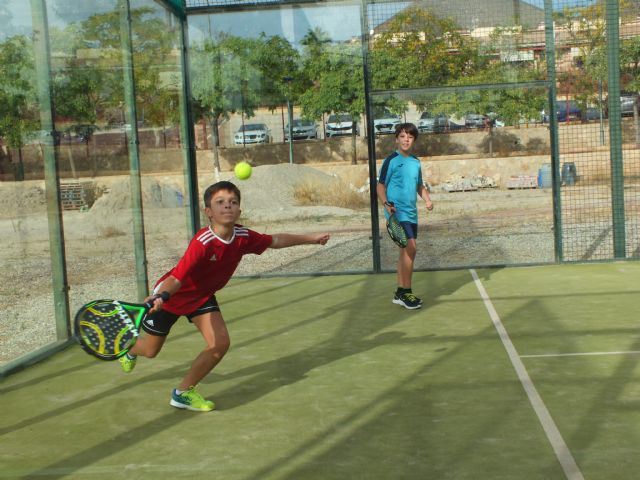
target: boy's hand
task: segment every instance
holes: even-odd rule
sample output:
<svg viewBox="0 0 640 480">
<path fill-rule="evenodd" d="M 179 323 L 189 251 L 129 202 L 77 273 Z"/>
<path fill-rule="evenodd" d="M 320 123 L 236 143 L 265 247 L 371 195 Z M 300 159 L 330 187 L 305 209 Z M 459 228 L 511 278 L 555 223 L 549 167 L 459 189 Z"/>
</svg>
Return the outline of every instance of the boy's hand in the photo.
<svg viewBox="0 0 640 480">
<path fill-rule="evenodd" d="M 149 310 L 149 313 L 153 313 L 158 311 L 162 309 L 162 306 L 164 302 L 164 298 L 157 294 L 152 294 L 144 299 L 145 304 L 146 302 L 150 303 L 154 306 Z"/>
<path fill-rule="evenodd" d="M 324 233 L 322 234 L 318 234 L 314 240 L 314 244 L 315 243 L 322 245 L 325 245 L 328 241 L 330 239 L 330 235 L 328 233 Z"/>
<path fill-rule="evenodd" d="M 395 203 L 386 201 L 384 204 L 385 209 L 386 208 L 390 215 L 393 215 L 396 211 L 396 209 L 394 204 Z"/>
<path fill-rule="evenodd" d="M 433 208 L 433 204 L 431 200 L 432 199 L 426 199 L 425 202 L 427 210 L 431 211 Z"/>
</svg>

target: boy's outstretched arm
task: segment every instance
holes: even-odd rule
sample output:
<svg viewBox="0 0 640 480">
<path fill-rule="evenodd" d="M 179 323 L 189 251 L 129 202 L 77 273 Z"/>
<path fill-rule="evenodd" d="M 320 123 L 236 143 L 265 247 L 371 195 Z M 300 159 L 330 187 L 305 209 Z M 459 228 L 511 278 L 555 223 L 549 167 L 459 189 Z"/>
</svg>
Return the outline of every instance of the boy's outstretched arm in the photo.
<svg viewBox="0 0 640 480">
<path fill-rule="evenodd" d="M 278 249 L 305 244 L 316 244 L 325 245 L 331 236 L 327 233 L 311 234 L 295 234 L 281 233 L 272 235 L 272 241 L 270 248 Z"/>
</svg>

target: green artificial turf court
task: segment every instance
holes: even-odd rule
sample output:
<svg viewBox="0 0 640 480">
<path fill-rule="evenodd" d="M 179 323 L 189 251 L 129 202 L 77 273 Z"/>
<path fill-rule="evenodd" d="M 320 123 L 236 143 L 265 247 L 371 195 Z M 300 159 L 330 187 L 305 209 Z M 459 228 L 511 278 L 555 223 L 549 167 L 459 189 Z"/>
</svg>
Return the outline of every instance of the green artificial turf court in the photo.
<svg viewBox="0 0 640 480">
<path fill-rule="evenodd" d="M 413 290 L 424 299 L 423 309 L 411 312 L 391 303 L 395 280 L 394 274 L 236 279 L 218 295 L 233 343 L 225 359 L 198 389 L 218 405 L 212 413 L 187 412 L 169 407 L 169 394 L 203 344 L 199 333 L 183 319 L 179 322 L 160 355 L 154 360 L 141 359 L 131 375 L 121 373 L 117 362 L 100 362 L 75 346 L 3 380 L 0 386 L 0 478 L 137 479 L 177 478 L 264 479 L 475 479 L 593 479 L 636 478 L 640 463 L 635 451 L 640 441 L 640 338 L 637 319 L 640 263 L 618 263 L 415 273 Z"/>
</svg>

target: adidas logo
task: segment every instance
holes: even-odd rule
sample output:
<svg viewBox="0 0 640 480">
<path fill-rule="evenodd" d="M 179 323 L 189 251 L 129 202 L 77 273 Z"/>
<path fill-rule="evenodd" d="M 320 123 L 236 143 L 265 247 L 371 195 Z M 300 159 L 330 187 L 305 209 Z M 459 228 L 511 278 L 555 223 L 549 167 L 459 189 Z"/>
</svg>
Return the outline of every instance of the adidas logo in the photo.
<svg viewBox="0 0 640 480">
<path fill-rule="evenodd" d="M 154 326 L 154 322 L 153 319 L 147 319 L 149 320 L 145 320 L 145 323 L 150 326 L 152 327 Z"/>
<path fill-rule="evenodd" d="M 210 257 L 210 261 L 216 261 L 217 259 L 217 257 L 215 253 Z"/>
</svg>

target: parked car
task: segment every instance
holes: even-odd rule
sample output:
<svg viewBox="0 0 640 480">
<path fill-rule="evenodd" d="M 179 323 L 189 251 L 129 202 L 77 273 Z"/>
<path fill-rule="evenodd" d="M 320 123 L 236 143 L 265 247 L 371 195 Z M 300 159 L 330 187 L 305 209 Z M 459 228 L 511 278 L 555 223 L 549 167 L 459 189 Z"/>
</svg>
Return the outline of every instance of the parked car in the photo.
<svg viewBox="0 0 640 480">
<path fill-rule="evenodd" d="M 466 128 L 484 128 L 486 125 L 486 119 L 489 118 L 485 115 L 474 113 L 468 113 L 464 119 Z"/>
<path fill-rule="evenodd" d="M 95 131 L 99 130 L 99 126 L 92 124 L 77 124 L 70 127 L 65 130 L 65 137 L 70 141 L 74 139 L 79 142 L 89 142 Z"/>
<path fill-rule="evenodd" d="M 427 115 L 423 114 L 419 121 L 418 128 L 420 132 L 439 133 L 460 130 L 465 129 L 465 125 L 457 123 L 448 116 L 444 114 L 439 114 L 432 117 L 426 111 Z"/>
<path fill-rule="evenodd" d="M 63 136 L 63 132 L 57 130 L 53 130 L 53 132 L 45 130 L 37 130 L 31 132 L 27 134 L 26 139 L 26 143 L 31 144 L 46 144 L 52 140 L 49 139 L 53 138 L 53 145 L 56 146 L 60 145 Z"/>
<path fill-rule="evenodd" d="M 634 104 L 640 101 L 640 97 L 636 94 L 630 93 L 622 93 L 620 97 L 620 110 L 621 116 L 632 116 L 634 111 Z M 608 98 L 606 98 L 604 102 L 604 116 L 608 118 Z"/>
<path fill-rule="evenodd" d="M 240 127 L 234 135 L 234 143 L 237 145 L 249 144 L 270 143 L 271 139 L 271 133 L 269 128 L 263 123 L 249 123 L 251 124 L 246 124 Z"/>
<path fill-rule="evenodd" d="M 432 132 L 436 131 L 446 124 L 447 119 L 446 115 L 441 114 L 435 115 L 430 112 L 423 112 L 420 117 L 417 125 L 419 132 Z"/>
<path fill-rule="evenodd" d="M 583 112 L 582 119 L 586 121 L 591 121 L 600 120 L 601 116 L 601 110 L 595 107 L 589 107 Z M 606 115 L 604 111 L 602 113 L 602 118 L 606 118 Z"/>
<path fill-rule="evenodd" d="M 492 126 L 495 128 L 500 128 L 505 127 L 505 124 L 503 120 L 499 118 L 498 113 L 494 112 L 490 112 L 484 116 L 485 122 L 485 127 Z M 489 125 L 489 122 L 492 122 L 492 125 Z"/>
<path fill-rule="evenodd" d="M 563 122 L 581 119 L 582 113 L 580 108 L 575 100 L 565 100 L 557 99 L 556 102 L 556 117 L 558 122 Z M 541 113 L 544 124 L 549 122 L 549 115 L 544 109 Z"/>
<path fill-rule="evenodd" d="M 325 126 L 325 131 L 327 138 L 338 136 L 351 135 L 354 127 L 354 120 L 350 114 L 340 113 L 342 114 L 333 114 L 329 116 Z M 357 122 L 355 126 L 356 130 L 356 135 L 358 132 Z"/>
<path fill-rule="evenodd" d="M 632 116 L 633 114 L 634 105 L 638 100 L 638 96 L 633 94 L 624 94 L 620 96 L 621 106 L 621 116 Z"/>
<path fill-rule="evenodd" d="M 317 127 L 315 122 L 311 120 L 297 119 L 292 120 L 292 136 L 293 140 L 310 139 L 317 138 Z M 288 141 L 289 137 L 289 123 L 285 127 L 285 141 Z"/>
<path fill-rule="evenodd" d="M 385 134 L 394 134 L 396 126 L 402 122 L 400 115 L 392 113 L 386 108 L 378 109 L 373 111 L 373 119 L 374 131 L 376 135 Z"/>
</svg>

